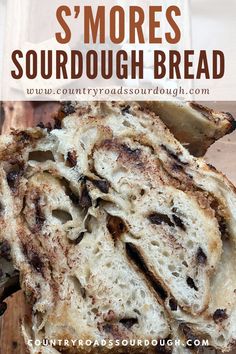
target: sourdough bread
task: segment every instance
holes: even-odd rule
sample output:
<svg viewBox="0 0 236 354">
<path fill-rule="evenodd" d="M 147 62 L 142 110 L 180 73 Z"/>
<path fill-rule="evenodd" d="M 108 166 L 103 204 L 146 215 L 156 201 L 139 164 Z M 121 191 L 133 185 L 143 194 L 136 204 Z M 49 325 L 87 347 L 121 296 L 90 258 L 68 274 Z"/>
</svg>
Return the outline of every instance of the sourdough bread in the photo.
<svg viewBox="0 0 236 354">
<path fill-rule="evenodd" d="M 137 104 L 103 103 L 78 105 L 75 111 L 56 123 L 55 129 L 40 127 L 23 131 L 14 131 L 10 136 L 2 136 L 0 142 L 1 176 L 1 242 L 7 241 L 10 246 L 15 268 L 20 272 L 21 285 L 32 308 L 32 318 L 24 322 L 23 331 L 26 342 L 31 339 L 78 339 L 104 340 L 181 338 L 184 344 L 188 338 L 208 339 L 210 347 L 228 352 L 234 345 L 236 337 L 236 280 L 234 275 L 236 242 L 236 202 L 235 189 L 225 177 L 206 164 L 203 159 L 195 158 L 178 142 L 159 118 Z M 71 346 L 63 350 L 67 353 L 98 352 L 98 348 Z M 29 346 L 31 353 L 58 353 L 63 348 L 57 348 Z M 102 347 L 100 352 L 127 353 L 127 348 L 115 348 Z M 147 352 L 147 348 L 129 347 L 128 352 L 132 353 Z M 222 278 L 227 286 L 222 288 Z"/>
</svg>

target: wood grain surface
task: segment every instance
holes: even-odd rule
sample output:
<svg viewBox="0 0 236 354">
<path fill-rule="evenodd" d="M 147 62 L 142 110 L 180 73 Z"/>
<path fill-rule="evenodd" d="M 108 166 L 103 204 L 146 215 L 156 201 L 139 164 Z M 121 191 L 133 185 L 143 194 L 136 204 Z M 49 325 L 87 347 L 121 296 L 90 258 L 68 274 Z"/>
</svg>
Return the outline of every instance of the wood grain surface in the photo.
<svg viewBox="0 0 236 354">
<path fill-rule="evenodd" d="M 20 320 L 28 311 L 22 292 L 19 291 L 7 300 L 8 305 L 8 309 L 2 318 L 0 324 L 0 354 L 28 354 L 20 334 Z M 52 114 L 56 112 L 58 108 L 58 105 L 54 103 L 46 103 L 42 104 L 36 103 L 12 103 L 4 103 L 5 106 L 6 116 L 2 126 L 3 133 L 9 131 L 10 127 L 21 128 L 28 126 L 33 126 L 42 121 L 46 122 L 52 119 Z M 235 132 L 225 137 L 213 145 L 209 150 L 206 156 L 207 162 L 212 164 L 227 175 L 234 184 L 236 184 L 236 132 Z M 232 113 L 236 118 L 236 102 L 219 103 L 209 103 L 208 106 L 210 106 L 217 110 L 227 111 Z M 231 354 L 236 354 L 236 350 L 235 352 Z"/>
</svg>

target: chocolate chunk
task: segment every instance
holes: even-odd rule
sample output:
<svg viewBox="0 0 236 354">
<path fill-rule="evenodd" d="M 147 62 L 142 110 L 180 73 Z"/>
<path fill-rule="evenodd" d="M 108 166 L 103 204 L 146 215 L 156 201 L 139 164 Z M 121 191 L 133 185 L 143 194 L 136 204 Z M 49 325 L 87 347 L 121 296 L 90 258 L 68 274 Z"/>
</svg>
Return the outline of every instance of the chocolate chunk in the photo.
<svg viewBox="0 0 236 354">
<path fill-rule="evenodd" d="M 172 298 L 169 300 L 169 305 L 171 310 L 173 311 L 177 311 L 178 305 L 176 299 Z"/>
<path fill-rule="evenodd" d="M 218 216 L 219 230 L 221 234 L 223 240 L 228 240 L 230 238 L 228 229 L 227 224 L 225 219 L 219 215 Z"/>
<path fill-rule="evenodd" d="M 0 200 L 0 216 L 3 211 L 4 211 L 4 207 L 2 203 L 1 202 Z"/>
<path fill-rule="evenodd" d="M 33 267 L 37 272 L 42 273 L 43 267 L 44 266 L 42 261 L 41 260 L 38 254 L 32 249 L 26 247 L 28 246 L 24 245 L 23 246 L 23 252 L 28 260 L 30 265 L 33 266 Z"/>
<path fill-rule="evenodd" d="M 102 193 L 107 194 L 109 191 L 109 182 L 105 180 L 93 180 L 92 182 L 96 188 L 97 187 Z"/>
<path fill-rule="evenodd" d="M 82 287 L 81 287 L 80 291 L 81 289 L 81 295 L 83 299 L 86 299 L 86 289 Z"/>
<path fill-rule="evenodd" d="M 36 252 L 33 252 L 31 255 L 31 263 L 33 267 L 34 267 L 36 271 L 41 272 L 43 267 L 43 264 L 38 255 Z"/>
<path fill-rule="evenodd" d="M 60 119 L 56 118 L 55 117 L 54 129 L 62 129 L 62 123 Z"/>
<path fill-rule="evenodd" d="M 79 197 L 75 195 L 71 190 L 68 194 L 68 195 L 70 199 L 75 205 L 79 205 Z"/>
<path fill-rule="evenodd" d="M 13 349 L 16 349 L 18 347 L 18 343 L 16 341 L 12 341 L 12 345 Z"/>
<path fill-rule="evenodd" d="M 20 176 L 21 175 L 20 171 L 17 171 L 13 170 L 15 171 L 10 171 L 7 175 L 7 182 L 11 190 L 15 192 L 19 184 Z"/>
<path fill-rule="evenodd" d="M 31 139 L 30 135 L 25 132 L 26 131 L 21 131 L 18 136 L 19 141 L 24 142 L 26 142 L 30 140 Z"/>
<path fill-rule="evenodd" d="M 83 183 L 87 183 L 85 182 L 88 180 L 87 176 L 83 175 L 82 174 L 79 178 L 79 181 Z"/>
<path fill-rule="evenodd" d="M 157 225 L 161 225 L 163 223 L 168 224 L 170 226 L 174 226 L 174 225 L 171 221 L 168 215 L 163 214 L 161 213 L 155 212 L 151 214 L 148 217 L 149 221 L 153 224 Z"/>
<path fill-rule="evenodd" d="M 45 124 L 43 122 L 39 122 L 41 123 L 37 124 L 37 128 L 38 127 L 42 129 L 47 129 L 48 134 L 49 133 L 51 132 L 53 128 L 52 129 L 52 124 L 49 122 Z"/>
<path fill-rule="evenodd" d="M 92 201 L 87 188 L 86 183 L 83 183 L 82 185 L 82 189 L 79 201 L 79 205 L 83 208 L 90 208 L 92 205 Z"/>
<path fill-rule="evenodd" d="M 11 248 L 8 242 L 9 241 L 3 240 L 5 241 L 0 242 L 0 257 L 4 258 L 5 260 L 10 261 L 12 260 L 11 255 Z"/>
<path fill-rule="evenodd" d="M 115 243 L 118 240 L 122 234 L 126 231 L 126 226 L 123 221 L 122 219 L 117 216 L 108 215 L 110 216 L 107 217 L 107 227 Z"/>
<path fill-rule="evenodd" d="M 163 150 L 165 150 L 168 155 L 180 164 L 182 165 L 186 165 L 190 164 L 188 162 L 184 162 L 180 159 L 179 155 L 178 155 L 170 150 L 164 145 L 162 144 L 161 146 Z"/>
<path fill-rule="evenodd" d="M 184 231 L 186 231 L 186 228 L 181 218 L 174 214 L 172 216 L 175 224 Z"/>
<path fill-rule="evenodd" d="M 130 105 L 125 106 L 124 109 L 123 107 L 121 111 L 123 115 L 130 113 Z"/>
<path fill-rule="evenodd" d="M 141 189 L 140 194 L 142 197 L 145 193 L 145 190 L 143 189 Z"/>
<path fill-rule="evenodd" d="M 226 314 L 226 309 L 218 309 L 214 312 L 213 317 L 213 319 L 215 323 L 220 323 L 227 319 L 228 317 L 227 312 Z"/>
<path fill-rule="evenodd" d="M 184 169 L 182 165 L 178 163 L 174 162 L 172 165 L 172 170 L 176 172 L 183 171 Z"/>
<path fill-rule="evenodd" d="M 69 167 L 75 167 L 77 163 L 77 158 L 76 151 L 72 150 L 74 151 L 69 151 L 67 155 L 67 160 L 66 158 L 67 163 L 71 166 Z"/>
<path fill-rule="evenodd" d="M 198 264 L 205 265 L 207 261 L 207 257 L 205 253 L 203 251 L 201 247 L 199 247 L 197 252 L 196 259 Z"/>
<path fill-rule="evenodd" d="M 7 304 L 5 302 L 1 302 L 3 303 L 0 303 L 0 316 L 2 316 L 5 312 L 7 308 Z"/>
<path fill-rule="evenodd" d="M 20 143 L 25 144 L 29 142 L 29 141 L 33 139 L 32 138 L 29 132 L 28 134 L 26 131 L 22 131 L 16 130 L 17 131 L 13 131 L 12 133 L 15 137 L 17 142 Z"/>
<path fill-rule="evenodd" d="M 138 320 L 135 318 L 126 318 L 122 319 L 119 321 L 122 325 L 128 329 L 129 329 L 134 325 L 138 323 Z"/>
<path fill-rule="evenodd" d="M 141 150 L 139 149 L 132 149 L 128 146 L 126 144 L 122 144 L 121 146 L 123 151 L 131 157 L 135 159 L 138 159 L 139 158 L 141 154 Z"/>
<path fill-rule="evenodd" d="M 39 122 L 37 125 L 37 127 L 38 127 L 42 129 L 46 128 L 45 127 L 45 126 L 43 122 Z"/>
<path fill-rule="evenodd" d="M 185 324 L 186 323 L 181 323 L 179 326 L 180 331 L 183 333 L 187 341 L 188 342 L 187 347 L 192 348 L 190 347 L 194 347 L 194 344 L 197 339 L 198 341 L 198 338 L 193 332 L 190 327 Z"/>
<path fill-rule="evenodd" d="M 69 115 L 75 113 L 76 111 L 75 107 L 74 106 L 71 101 L 67 101 L 65 102 L 64 102 L 63 106 L 62 111 L 65 115 Z"/>
<path fill-rule="evenodd" d="M 225 219 L 221 214 L 220 212 L 221 208 L 220 204 L 219 204 L 218 200 L 214 199 L 213 198 L 210 205 L 211 207 L 215 212 L 216 217 L 219 225 L 219 229 L 221 234 L 222 239 L 225 240 L 229 239 L 229 233 L 226 220 Z"/>
<path fill-rule="evenodd" d="M 110 322 L 114 321 L 116 318 L 115 312 L 114 311 L 110 309 L 105 315 L 104 313 L 104 317 L 103 315 L 105 321 Z"/>
<path fill-rule="evenodd" d="M 196 291 L 198 291 L 198 289 L 195 284 L 193 279 L 191 277 L 187 277 L 186 281 L 188 286 L 191 288 L 192 288 Z"/>
<path fill-rule="evenodd" d="M 156 353 L 159 354 L 171 354 L 172 352 L 172 346 L 168 345 L 167 344 L 163 345 L 158 341 L 156 348 Z M 165 339 L 167 340 L 170 338 Z"/>
<path fill-rule="evenodd" d="M 35 209 L 35 220 L 36 226 L 35 231 L 40 231 L 42 228 L 45 221 L 46 220 L 44 215 L 41 209 L 40 202 L 40 197 L 36 197 L 34 201 Z"/>
<path fill-rule="evenodd" d="M 107 333 L 112 333 L 113 329 L 113 328 L 112 324 L 107 324 L 103 325 L 103 330 Z"/>
</svg>

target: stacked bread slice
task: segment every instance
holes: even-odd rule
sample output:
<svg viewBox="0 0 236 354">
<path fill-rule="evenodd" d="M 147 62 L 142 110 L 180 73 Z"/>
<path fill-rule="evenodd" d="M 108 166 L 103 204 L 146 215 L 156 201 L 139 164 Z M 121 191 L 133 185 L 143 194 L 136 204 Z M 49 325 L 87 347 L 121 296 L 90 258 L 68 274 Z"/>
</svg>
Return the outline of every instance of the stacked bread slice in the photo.
<svg viewBox="0 0 236 354">
<path fill-rule="evenodd" d="M 1 171 L 1 242 L 7 242 L 11 249 L 14 266 L 20 273 L 21 285 L 32 308 L 32 319 L 24 322 L 23 332 L 31 353 L 72 353 L 97 352 L 124 353 L 155 352 L 164 348 L 139 347 L 137 340 L 181 339 L 181 347 L 173 350 L 185 351 L 188 340 L 207 340 L 210 346 L 223 351 L 229 351 L 236 341 L 236 256 L 236 198 L 235 189 L 225 177 L 206 164 L 203 159 L 194 157 L 179 143 L 159 117 L 137 104 L 102 102 L 93 104 L 74 104 L 66 117 L 57 122 L 54 129 L 40 127 L 23 131 L 14 131 L 10 136 L 1 136 L 0 147 Z M 46 339 L 106 341 L 136 340 L 136 345 L 127 347 L 105 346 L 101 348 L 76 345 L 63 348 L 57 346 L 39 347 L 34 345 L 36 339 L 41 340 Z"/>
<path fill-rule="evenodd" d="M 226 112 L 217 112 L 212 109 L 194 102 L 185 102 L 175 100 L 177 101 L 146 101 L 140 102 L 141 105 L 150 110 L 160 117 L 165 124 L 179 141 L 195 156 L 199 157 L 204 155 L 211 144 L 225 135 L 231 133 L 236 127 L 235 122 L 231 114 Z"/>
</svg>

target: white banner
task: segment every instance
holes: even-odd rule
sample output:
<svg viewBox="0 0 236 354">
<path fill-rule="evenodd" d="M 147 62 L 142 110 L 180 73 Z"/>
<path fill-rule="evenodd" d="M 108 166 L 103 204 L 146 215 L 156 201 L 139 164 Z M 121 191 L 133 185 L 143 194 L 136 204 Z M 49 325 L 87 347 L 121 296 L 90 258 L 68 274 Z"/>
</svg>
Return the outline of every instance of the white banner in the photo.
<svg viewBox="0 0 236 354">
<path fill-rule="evenodd" d="M 236 30 L 236 4 L 235 0 L 224 2 L 220 0 L 183 0 L 115 1 L 107 0 L 103 1 L 73 0 L 69 1 L 27 0 L 0 0 L 0 23 L 1 27 L 0 44 L 0 67 L 1 77 L 0 100 L 154 100 L 172 100 L 178 98 L 202 101 L 236 101 Z"/>
</svg>

